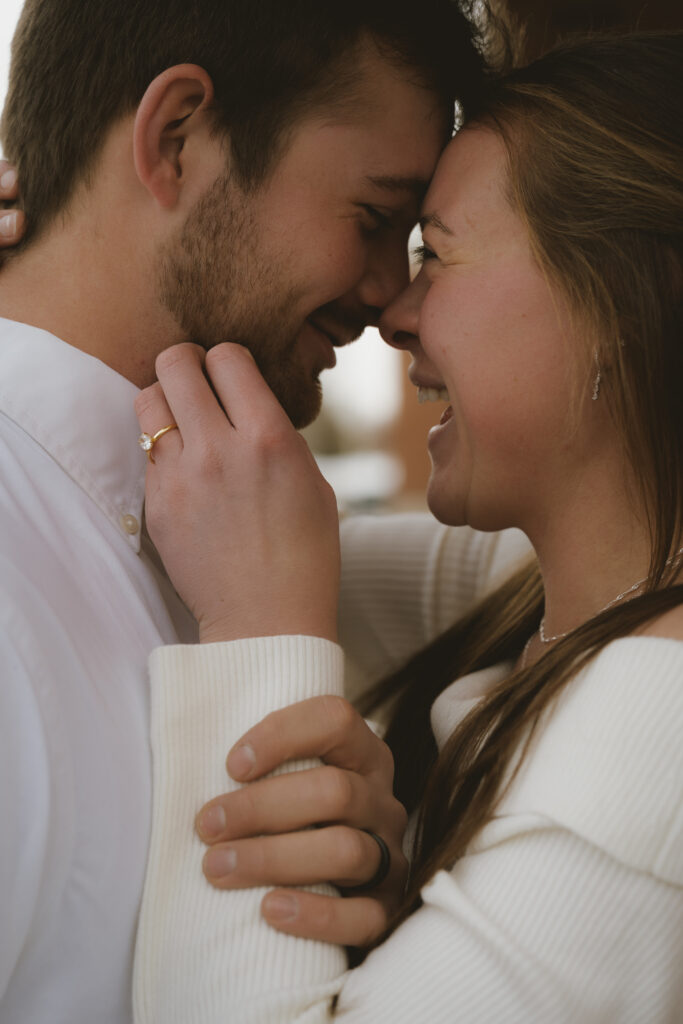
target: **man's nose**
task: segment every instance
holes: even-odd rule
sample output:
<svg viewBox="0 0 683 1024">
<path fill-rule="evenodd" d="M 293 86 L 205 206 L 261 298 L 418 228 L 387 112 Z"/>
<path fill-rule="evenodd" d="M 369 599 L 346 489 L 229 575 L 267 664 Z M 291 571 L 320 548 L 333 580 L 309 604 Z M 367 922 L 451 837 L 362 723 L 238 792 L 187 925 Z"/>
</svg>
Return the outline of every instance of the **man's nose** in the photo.
<svg viewBox="0 0 683 1024">
<path fill-rule="evenodd" d="M 374 325 L 378 323 L 384 310 L 391 305 L 407 286 L 409 282 L 409 264 L 406 246 L 392 248 L 388 252 L 388 247 L 383 247 L 375 253 L 369 262 L 365 274 L 358 287 L 358 296 L 363 306 L 368 312 L 368 321 Z"/>
<path fill-rule="evenodd" d="M 428 286 L 424 274 L 419 274 L 417 278 L 400 292 L 398 296 L 386 308 L 379 321 L 379 330 L 385 342 L 393 347 L 412 351 L 419 343 L 419 317 L 421 305 Z"/>
</svg>

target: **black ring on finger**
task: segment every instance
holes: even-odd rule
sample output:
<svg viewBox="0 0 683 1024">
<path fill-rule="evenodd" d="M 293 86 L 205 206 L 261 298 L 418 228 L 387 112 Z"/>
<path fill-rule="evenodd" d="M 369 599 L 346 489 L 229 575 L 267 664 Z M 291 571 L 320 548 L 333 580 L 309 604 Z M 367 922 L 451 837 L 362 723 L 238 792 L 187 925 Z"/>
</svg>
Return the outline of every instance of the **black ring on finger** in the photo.
<svg viewBox="0 0 683 1024">
<path fill-rule="evenodd" d="M 391 865 L 391 856 L 390 851 L 385 841 L 376 833 L 368 829 L 360 829 L 375 841 L 380 851 L 380 862 L 376 871 L 372 878 L 368 881 L 351 887 L 344 887 L 343 893 L 353 895 L 371 890 L 379 886 L 386 878 L 389 873 Z"/>
</svg>

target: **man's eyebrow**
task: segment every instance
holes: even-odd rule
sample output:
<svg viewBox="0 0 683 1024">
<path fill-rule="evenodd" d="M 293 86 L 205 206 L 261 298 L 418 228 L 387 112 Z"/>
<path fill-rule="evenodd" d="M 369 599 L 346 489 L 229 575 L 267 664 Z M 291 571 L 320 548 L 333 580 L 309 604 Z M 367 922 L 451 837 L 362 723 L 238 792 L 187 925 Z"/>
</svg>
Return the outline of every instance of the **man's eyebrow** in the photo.
<svg viewBox="0 0 683 1024">
<path fill-rule="evenodd" d="M 385 175 L 379 176 L 366 176 L 365 181 L 370 185 L 393 192 L 411 192 L 420 202 L 424 197 L 429 185 L 429 181 L 420 177 Z"/>
<path fill-rule="evenodd" d="M 426 226 L 431 226 L 440 231 L 452 237 L 454 233 L 447 225 L 446 226 L 437 213 L 433 213 L 420 218 L 419 222 L 421 230 L 424 230 Z"/>
</svg>

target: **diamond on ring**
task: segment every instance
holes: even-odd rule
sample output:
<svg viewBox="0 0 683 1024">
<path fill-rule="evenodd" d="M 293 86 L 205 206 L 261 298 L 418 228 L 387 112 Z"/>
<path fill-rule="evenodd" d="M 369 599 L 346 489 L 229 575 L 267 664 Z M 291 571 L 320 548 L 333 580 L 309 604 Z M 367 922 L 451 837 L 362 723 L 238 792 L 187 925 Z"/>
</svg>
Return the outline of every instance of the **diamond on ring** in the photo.
<svg viewBox="0 0 683 1024">
<path fill-rule="evenodd" d="M 144 431 L 138 439 L 138 443 L 143 450 L 147 453 L 149 459 L 153 464 L 155 461 L 152 452 L 155 443 L 165 434 L 173 430 L 178 429 L 177 424 L 173 423 L 166 426 L 157 431 L 152 435 Z"/>
</svg>

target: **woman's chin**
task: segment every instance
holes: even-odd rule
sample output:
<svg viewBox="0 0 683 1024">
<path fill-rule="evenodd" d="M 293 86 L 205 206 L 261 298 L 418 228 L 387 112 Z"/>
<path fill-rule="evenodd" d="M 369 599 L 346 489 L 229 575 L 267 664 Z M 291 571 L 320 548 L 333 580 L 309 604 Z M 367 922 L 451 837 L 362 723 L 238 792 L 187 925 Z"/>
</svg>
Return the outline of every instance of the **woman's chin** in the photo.
<svg viewBox="0 0 683 1024">
<path fill-rule="evenodd" d="M 437 470 L 433 469 L 427 486 L 426 499 L 429 510 L 436 519 L 446 525 L 453 526 L 465 525 L 465 521 L 463 503 L 452 494 L 448 494 L 448 489 Z"/>
</svg>

